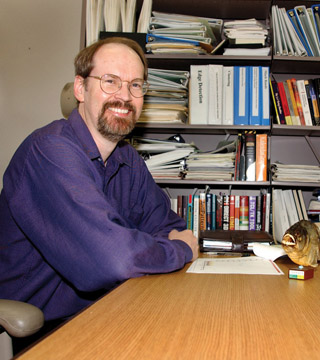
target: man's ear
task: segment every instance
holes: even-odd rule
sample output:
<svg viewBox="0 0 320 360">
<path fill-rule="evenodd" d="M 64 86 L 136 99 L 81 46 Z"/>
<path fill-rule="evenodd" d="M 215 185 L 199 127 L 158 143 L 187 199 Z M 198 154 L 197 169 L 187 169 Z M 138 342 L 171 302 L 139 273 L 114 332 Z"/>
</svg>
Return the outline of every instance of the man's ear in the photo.
<svg viewBox="0 0 320 360">
<path fill-rule="evenodd" d="M 74 80 L 74 95 L 75 97 L 80 103 L 84 101 L 84 93 L 85 89 L 84 80 L 81 76 L 77 75 L 76 76 Z"/>
</svg>

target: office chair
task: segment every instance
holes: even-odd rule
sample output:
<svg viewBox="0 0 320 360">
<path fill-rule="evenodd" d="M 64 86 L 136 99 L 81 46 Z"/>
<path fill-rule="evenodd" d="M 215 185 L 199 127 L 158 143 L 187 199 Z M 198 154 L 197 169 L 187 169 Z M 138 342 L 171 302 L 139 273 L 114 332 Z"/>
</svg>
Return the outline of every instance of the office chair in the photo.
<svg viewBox="0 0 320 360">
<path fill-rule="evenodd" d="M 41 329 L 44 323 L 44 316 L 42 311 L 34 305 L 18 301 L 12 300 L 0 299 L 0 360 L 5 360 L 9 359 L 13 356 L 12 347 L 12 342 L 10 336 L 17 337 L 26 337 L 34 334 Z"/>
</svg>

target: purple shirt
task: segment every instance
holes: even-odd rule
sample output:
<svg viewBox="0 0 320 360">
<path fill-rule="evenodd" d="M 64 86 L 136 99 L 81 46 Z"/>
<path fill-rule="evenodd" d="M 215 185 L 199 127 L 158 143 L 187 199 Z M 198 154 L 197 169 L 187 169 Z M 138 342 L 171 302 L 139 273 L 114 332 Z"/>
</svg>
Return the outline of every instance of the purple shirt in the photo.
<svg viewBox="0 0 320 360">
<path fill-rule="evenodd" d="M 161 188 L 156 185 L 144 162 L 135 150 L 125 142 L 119 143 L 105 166 L 94 140 L 78 111 L 74 110 L 69 119 L 58 120 L 32 133 L 19 147 L 4 174 L 3 189 L 0 196 L 0 297 L 30 302 L 43 310 L 47 320 L 66 317 L 75 313 L 126 279 L 147 274 L 171 272 L 180 268 L 193 257 L 190 247 L 180 240 L 169 241 L 167 235 L 172 229 L 185 230 L 185 222 L 170 210 L 170 202 Z"/>
</svg>

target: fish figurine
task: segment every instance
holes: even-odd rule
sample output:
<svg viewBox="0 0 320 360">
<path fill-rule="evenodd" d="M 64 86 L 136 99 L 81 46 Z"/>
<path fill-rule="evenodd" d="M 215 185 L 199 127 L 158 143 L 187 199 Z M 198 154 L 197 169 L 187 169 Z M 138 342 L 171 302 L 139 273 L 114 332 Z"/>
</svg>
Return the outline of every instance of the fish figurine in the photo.
<svg viewBox="0 0 320 360">
<path fill-rule="evenodd" d="M 299 265 L 305 266 L 318 267 L 318 260 L 320 260 L 320 231 L 318 226 L 311 222 L 306 220 L 301 220 L 290 227 L 285 233 L 282 239 L 282 246 L 285 251 L 290 259 L 295 263 Z"/>
</svg>

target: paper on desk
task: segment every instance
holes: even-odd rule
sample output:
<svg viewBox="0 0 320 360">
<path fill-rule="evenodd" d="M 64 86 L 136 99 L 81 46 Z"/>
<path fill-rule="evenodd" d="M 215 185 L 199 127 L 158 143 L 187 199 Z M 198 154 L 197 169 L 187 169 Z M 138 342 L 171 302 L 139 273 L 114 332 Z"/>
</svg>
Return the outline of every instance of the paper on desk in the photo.
<svg viewBox="0 0 320 360">
<path fill-rule="evenodd" d="M 286 255 L 286 253 L 282 247 L 281 245 L 267 245 L 258 243 L 254 243 L 253 246 L 253 253 L 257 256 L 261 257 L 268 260 L 272 260 L 273 261 L 282 256 Z"/>
<path fill-rule="evenodd" d="M 193 262 L 187 271 L 189 273 L 199 273 L 222 274 L 249 274 L 272 275 L 283 275 L 283 273 L 277 265 L 273 261 L 265 259 L 255 256 L 248 256 L 250 257 L 228 258 L 200 258 Z"/>
</svg>

